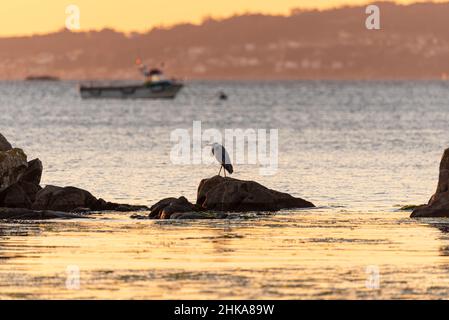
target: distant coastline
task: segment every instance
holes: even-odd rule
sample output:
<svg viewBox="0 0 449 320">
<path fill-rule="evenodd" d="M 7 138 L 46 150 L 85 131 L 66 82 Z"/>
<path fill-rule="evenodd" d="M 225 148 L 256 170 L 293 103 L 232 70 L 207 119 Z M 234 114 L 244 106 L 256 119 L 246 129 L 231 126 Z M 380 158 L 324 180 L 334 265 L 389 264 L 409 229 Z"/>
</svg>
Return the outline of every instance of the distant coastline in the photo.
<svg viewBox="0 0 449 320">
<path fill-rule="evenodd" d="M 447 31 L 449 27 L 449 3 L 420 3 L 408 5 L 399 5 L 392 2 L 377 2 L 381 12 L 381 30 L 367 30 L 364 23 L 366 17 L 365 6 L 343 7 L 329 10 L 293 11 L 290 16 L 251 14 L 236 16 L 220 20 L 208 19 L 199 25 L 182 24 L 167 28 L 156 28 L 146 33 L 125 34 L 111 29 L 75 33 L 65 30 L 45 35 L 11 38 L 0 38 L 0 74 L 2 79 L 12 80 L 23 79 L 31 74 L 47 74 L 70 80 L 108 79 L 133 80 L 138 78 L 138 73 L 132 67 L 137 57 L 153 68 L 163 66 L 165 72 L 179 79 L 254 80 L 345 80 L 424 79 L 428 80 L 447 79 L 449 74 L 449 39 Z"/>
</svg>

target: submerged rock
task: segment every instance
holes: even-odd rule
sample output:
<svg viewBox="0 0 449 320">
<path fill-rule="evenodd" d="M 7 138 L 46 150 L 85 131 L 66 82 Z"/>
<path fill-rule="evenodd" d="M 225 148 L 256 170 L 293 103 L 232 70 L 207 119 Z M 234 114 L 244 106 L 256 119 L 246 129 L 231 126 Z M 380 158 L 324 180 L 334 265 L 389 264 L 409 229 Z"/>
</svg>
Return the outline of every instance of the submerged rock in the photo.
<svg viewBox="0 0 449 320">
<path fill-rule="evenodd" d="M 20 149 L 11 149 L 7 151 L 0 151 L 0 192 L 19 181 L 22 176 L 26 170 L 28 166 L 27 157 L 24 152 Z"/>
<path fill-rule="evenodd" d="M 170 219 L 176 219 L 180 220 L 185 219 L 225 219 L 229 217 L 229 215 L 225 213 L 219 212 L 187 212 L 183 213 L 175 213 L 170 216 Z"/>
<path fill-rule="evenodd" d="M 116 203 L 106 201 L 100 197 L 92 208 L 95 211 L 111 211 L 126 212 L 137 211 L 148 210 L 150 209 L 146 206 L 142 205 L 135 205 Z"/>
<path fill-rule="evenodd" d="M 70 213 L 45 210 L 41 211 L 19 208 L 0 208 L 0 219 L 15 220 L 33 220 L 56 219 L 70 219 L 87 218 L 83 216 Z"/>
<path fill-rule="evenodd" d="M 202 180 L 198 188 L 196 204 L 206 210 L 212 210 L 229 212 L 236 211 L 244 212 L 247 211 L 277 211 L 282 209 L 297 208 L 307 208 L 314 207 L 314 204 L 303 199 L 294 197 L 289 194 L 269 189 L 257 182 L 240 180 L 227 177 L 215 176 L 211 178 Z"/>
<path fill-rule="evenodd" d="M 411 217 L 449 217 L 449 149 L 445 149 L 442 159 L 440 163 L 439 174 L 439 179 L 436 191 L 434 195 L 430 199 L 427 205 L 424 205 L 417 208 L 412 212 Z"/>
</svg>

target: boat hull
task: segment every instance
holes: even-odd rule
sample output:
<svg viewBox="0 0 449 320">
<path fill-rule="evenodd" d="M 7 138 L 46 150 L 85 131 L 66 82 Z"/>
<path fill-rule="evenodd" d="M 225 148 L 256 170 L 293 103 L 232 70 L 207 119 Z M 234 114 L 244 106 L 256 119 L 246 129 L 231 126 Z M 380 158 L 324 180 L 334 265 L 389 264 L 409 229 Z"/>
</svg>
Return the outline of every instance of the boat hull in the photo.
<svg viewBox="0 0 449 320">
<path fill-rule="evenodd" d="M 174 99 L 183 86 L 181 83 L 172 83 L 170 84 L 134 85 L 124 86 L 80 86 L 80 94 L 83 99 L 94 98 L 126 99 Z"/>
</svg>

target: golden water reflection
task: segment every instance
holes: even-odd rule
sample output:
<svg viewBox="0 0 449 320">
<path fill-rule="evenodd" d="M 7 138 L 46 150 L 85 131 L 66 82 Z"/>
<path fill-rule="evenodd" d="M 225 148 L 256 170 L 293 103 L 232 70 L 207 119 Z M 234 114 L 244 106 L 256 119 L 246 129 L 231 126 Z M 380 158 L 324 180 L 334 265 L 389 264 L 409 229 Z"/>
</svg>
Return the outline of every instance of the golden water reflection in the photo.
<svg viewBox="0 0 449 320">
<path fill-rule="evenodd" d="M 449 243 L 446 220 L 419 221 L 408 219 L 408 212 L 358 213 L 346 213 L 327 208 L 313 210 L 293 211 L 244 219 L 213 221 L 171 221 L 131 220 L 127 214 L 105 214 L 90 220 L 13 223 L 0 223 L 0 298 L 32 298 L 179 299 L 263 299 L 406 298 L 445 298 L 449 292 L 449 264 L 447 260 Z M 380 268 L 379 289 L 367 288 L 367 266 Z M 67 266 L 75 266 L 80 269 L 79 288 L 67 286 Z"/>
</svg>

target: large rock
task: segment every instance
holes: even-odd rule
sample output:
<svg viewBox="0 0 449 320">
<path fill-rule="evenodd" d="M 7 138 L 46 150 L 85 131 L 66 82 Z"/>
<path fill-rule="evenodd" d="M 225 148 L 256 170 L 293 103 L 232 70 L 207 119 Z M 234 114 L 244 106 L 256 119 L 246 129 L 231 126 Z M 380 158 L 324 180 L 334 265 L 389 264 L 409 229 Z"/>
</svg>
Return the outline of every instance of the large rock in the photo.
<svg viewBox="0 0 449 320">
<path fill-rule="evenodd" d="M 294 197 L 288 194 L 269 189 L 256 182 L 239 180 L 227 177 L 215 176 L 214 177 L 202 180 L 198 188 L 196 204 L 207 210 L 213 210 L 230 212 L 235 211 L 243 212 L 246 211 L 276 211 L 281 209 L 296 208 L 304 208 L 315 207 L 312 203 L 303 199 Z"/>
<path fill-rule="evenodd" d="M 449 217 L 449 149 L 445 149 L 442 159 L 440 163 L 439 174 L 439 179 L 436 191 L 434 195 L 430 199 L 427 205 L 421 206 L 417 208 L 412 212 L 411 217 Z"/>
<path fill-rule="evenodd" d="M 0 208 L 0 220 L 33 220 L 56 219 L 71 219 L 86 218 L 85 216 L 62 212 L 52 211 L 39 211 L 27 209 L 20 208 Z"/>
<path fill-rule="evenodd" d="M 150 209 L 150 213 L 148 217 L 152 219 L 217 219 L 232 218 L 233 214 L 227 214 L 226 212 L 270 211 L 276 211 L 281 209 L 294 208 L 304 208 L 315 207 L 312 203 L 300 198 L 296 198 L 288 194 L 269 189 L 254 181 L 246 181 L 215 176 L 209 179 L 203 179 L 198 187 L 197 200 L 196 204 L 192 204 L 184 197 L 175 198 L 173 197 L 163 199 L 153 205 Z M 140 219 L 145 217 L 138 215 L 134 215 L 133 218 Z"/>
<path fill-rule="evenodd" d="M 0 151 L 7 151 L 12 149 L 12 147 L 11 145 L 4 136 L 0 133 Z"/>
<path fill-rule="evenodd" d="M 48 185 L 36 194 L 35 200 L 31 207 L 34 210 L 47 210 L 67 212 L 76 211 L 131 211 L 148 210 L 148 207 L 144 206 L 137 206 L 107 202 L 102 199 L 98 199 L 89 192 L 80 188 L 72 187 L 61 187 Z"/>
<path fill-rule="evenodd" d="M 28 167 L 27 158 L 24 152 L 20 149 L 13 149 L 6 151 L 0 151 L 0 192 L 19 181 Z"/>
</svg>

